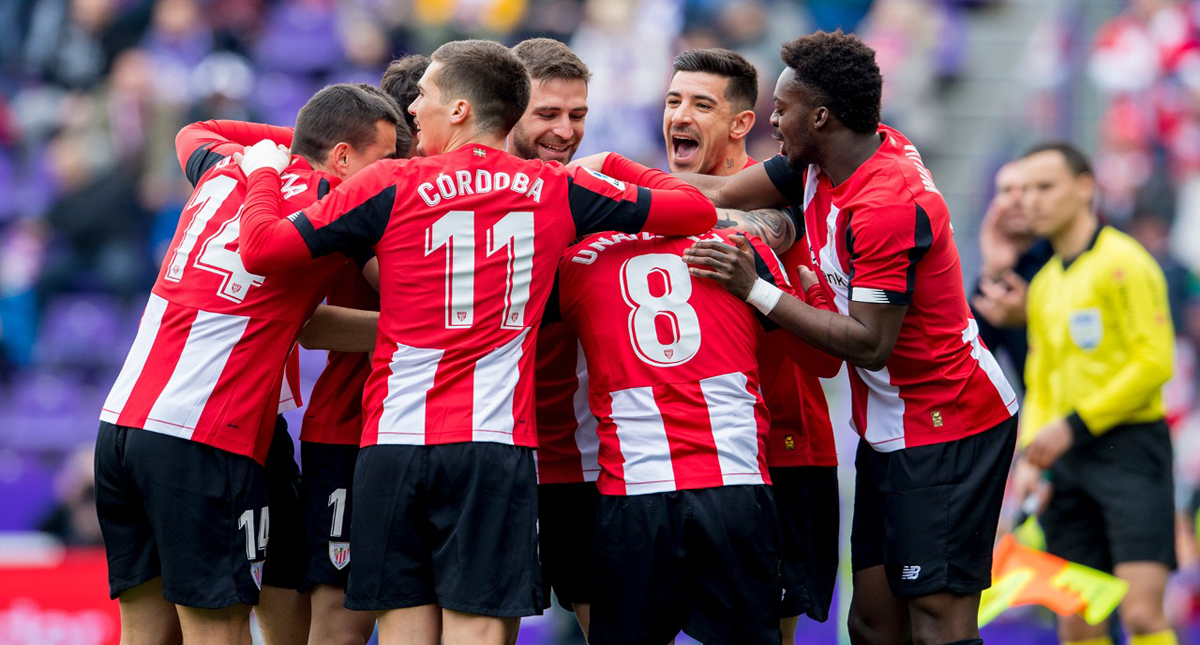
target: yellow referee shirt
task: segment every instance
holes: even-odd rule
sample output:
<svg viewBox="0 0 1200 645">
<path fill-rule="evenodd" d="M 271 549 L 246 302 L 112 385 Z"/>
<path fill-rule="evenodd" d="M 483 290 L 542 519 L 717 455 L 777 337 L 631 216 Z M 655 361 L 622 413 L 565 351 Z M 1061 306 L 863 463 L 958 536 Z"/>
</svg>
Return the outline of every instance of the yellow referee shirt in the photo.
<svg viewBox="0 0 1200 645">
<path fill-rule="evenodd" d="M 1154 421 L 1163 418 L 1162 386 L 1172 376 L 1174 339 L 1164 276 L 1158 264 L 1141 245 L 1123 232 L 1104 226 L 1099 228 L 1088 249 L 1068 264 L 1057 254 L 1033 277 L 1027 299 L 1029 351 L 1026 368 L 1027 391 L 1023 412 L 1021 446 L 1027 445 L 1040 428 L 1057 419 L 1066 417 L 1077 430 L 1082 425 L 1095 436 L 1119 425 Z"/>
</svg>

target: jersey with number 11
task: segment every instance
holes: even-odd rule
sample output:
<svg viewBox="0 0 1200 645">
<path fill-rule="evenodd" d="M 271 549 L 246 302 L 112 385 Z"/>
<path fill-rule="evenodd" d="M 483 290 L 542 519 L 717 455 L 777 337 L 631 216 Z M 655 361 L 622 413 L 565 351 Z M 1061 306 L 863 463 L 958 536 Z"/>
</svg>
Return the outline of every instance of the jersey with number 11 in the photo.
<svg viewBox="0 0 1200 645">
<path fill-rule="evenodd" d="M 241 169 L 227 156 L 242 146 L 219 146 L 179 150 L 181 163 L 196 187 L 184 209 L 145 310 L 136 339 L 103 408 L 100 420 L 192 440 L 264 462 L 274 425 L 287 358 L 301 328 L 325 294 L 330 283 L 346 259 L 338 254 L 290 272 L 267 277 L 250 273 L 244 267 L 238 251 L 239 220 L 247 183 Z M 329 176 L 313 170 L 301 157 L 292 157 L 292 163 L 283 173 L 283 195 L 294 210 L 308 206 L 331 187 Z"/>
</svg>

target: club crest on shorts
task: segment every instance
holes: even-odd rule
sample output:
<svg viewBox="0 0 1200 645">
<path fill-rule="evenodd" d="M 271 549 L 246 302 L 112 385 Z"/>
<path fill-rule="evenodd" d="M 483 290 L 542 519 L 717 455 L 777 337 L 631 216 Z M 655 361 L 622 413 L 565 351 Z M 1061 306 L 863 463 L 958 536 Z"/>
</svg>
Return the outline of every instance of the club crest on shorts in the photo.
<svg viewBox="0 0 1200 645">
<path fill-rule="evenodd" d="M 349 542 L 334 542 L 330 541 L 328 548 L 329 558 L 334 567 L 339 570 L 344 569 L 349 564 L 350 556 Z"/>
<path fill-rule="evenodd" d="M 261 590 L 264 561 L 260 561 L 256 562 L 252 562 L 250 565 L 251 574 L 254 581 L 259 590 Z"/>
</svg>

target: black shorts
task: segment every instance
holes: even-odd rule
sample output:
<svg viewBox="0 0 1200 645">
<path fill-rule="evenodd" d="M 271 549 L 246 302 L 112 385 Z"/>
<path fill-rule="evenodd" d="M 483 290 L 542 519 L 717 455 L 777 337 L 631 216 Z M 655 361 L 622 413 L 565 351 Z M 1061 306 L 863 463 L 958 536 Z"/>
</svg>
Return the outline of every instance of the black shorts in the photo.
<svg viewBox="0 0 1200 645">
<path fill-rule="evenodd" d="M 809 466 L 805 467 L 783 467 L 770 469 L 773 493 L 782 531 L 783 618 L 806 614 L 814 620 L 822 622 L 828 619 L 838 569 L 840 501 L 836 466 L 826 467 Z"/>
<path fill-rule="evenodd" d="M 681 630 L 702 643 L 777 644 L 781 641 L 780 610 L 782 589 L 779 574 L 780 531 L 770 486 L 744 485 L 626 496 L 602 495 L 599 504 L 596 529 L 596 569 L 603 574 L 597 577 L 596 595 L 592 604 L 589 642 L 595 645 L 636 643 L 656 645 L 669 642 Z"/>
<path fill-rule="evenodd" d="M 1073 447 L 1056 462 L 1050 472 L 1053 494 L 1039 521 L 1044 530 L 1048 553 L 1110 573 L 1115 564 L 1134 561 L 1154 561 L 1175 569 L 1174 492 L 1172 450 L 1167 423 L 1160 422 L 1119 426 L 1085 444 Z"/>
<path fill-rule="evenodd" d="M 550 606 L 551 588 L 564 610 L 573 611 L 573 603 L 591 603 L 595 585 L 595 569 L 592 557 L 597 506 L 600 496 L 595 482 L 543 484 L 538 486 L 539 530 L 539 549 L 542 566 L 546 609 Z"/>
<path fill-rule="evenodd" d="M 213 609 L 258 602 L 268 529 L 266 477 L 263 467 L 253 460 L 200 443 L 145 430 L 124 427 L 101 422 L 96 445 L 96 505 L 108 561 L 110 597 L 115 598 L 129 588 L 161 576 L 166 601 L 193 608 Z"/>
<path fill-rule="evenodd" d="M 321 584 L 345 588 L 349 576 L 351 523 L 353 503 L 351 494 L 356 461 L 359 451 L 358 445 L 331 444 L 301 441 L 301 458 L 304 475 L 305 517 L 305 532 L 307 537 L 308 553 L 307 577 L 311 584 Z"/>
<path fill-rule="evenodd" d="M 281 414 L 277 420 L 266 462 L 267 489 L 270 512 L 269 539 L 263 573 L 263 584 L 274 587 L 304 591 L 309 587 L 306 575 L 308 559 L 305 541 L 303 503 L 301 497 L 301 472 L 295 461 L 293 442 L 285 419 Z"/>
<path fill-rule="evenodd" d="M 1015 416 L 981 433 L 953 441 L 883 453 L 876 451 L 865 442 L 860 442 L 856 458 L 856 487 L 851 540 L 851 559 L 854 572 L 883 564 L 892 593 L 898 597 L 916 597 L 942 592 L 964 595 L 977 593 L 990 586 L 992 554 L 1005 485 L 1014 454 L 1017 421 Z"/>
<path fill-rule="evenodd" d="M 537 548 L 537 488 L 533 449 L 497 443 L 474 442 L 426 446 L 376 445 L 360 449 L 354 476 L 353 493 L 358 511 L 353 515 L 351 548 L 356 562 L 349 577 L 345 607 L 356 610 L 384 610 L 432 604 L 461 612 L 500 617 L 539 615 L 544 608 Z"/>
</svg>

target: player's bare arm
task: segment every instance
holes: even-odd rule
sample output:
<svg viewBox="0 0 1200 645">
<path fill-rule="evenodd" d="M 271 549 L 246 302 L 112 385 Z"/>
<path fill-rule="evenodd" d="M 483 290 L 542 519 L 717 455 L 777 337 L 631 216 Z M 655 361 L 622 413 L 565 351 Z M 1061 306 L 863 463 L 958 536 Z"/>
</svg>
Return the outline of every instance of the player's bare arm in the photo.
<svg viewBox="0 0 1200 645">
<path fill-rule="evenodd" d="M 851 302 L 847 316 L 815 308 L 781 291 L 776 302 L 766 313 L 773 322 L 819 349 L 859 367 L 873 371 L 883 368 L 891 354 L 908 306 Z M 745 238 L 738 236 L 738 246 L 712 241 L 698 242 L 684 253 L 691 275 L 713 279 L 735 296 L 750 302 L 757 278 L 752 250 Z"/>
<path fill-rule="evenodd" d="M 719 208 L 730 208 L 748 211 L 767 208 L 780 208 L 788 205 L 785 197 L 778 191 L 762 164 L 756 164 L 729 176 L 718 176 L 690 173 L 679 173 L 676 177 L 697 188 Z"/>
<path fill-rule="evenodd" d="M 302 347 L 312 350 L 327 350 L 351 353 L 373 351 L 377 334 L 378 312 L 328 305 L 319 305 L 302 331 L 299 340 Z"/>
<path fill-rule="evenodd" d="M 796 232 L 793 220 L 780 209 L 760 209 L 748 211 L 726 208 L 718 208 L 715 228 L 732 229 L 753 235 L 761 239 L 779 255 L 785 252 L 795 243 Z"/>
</svg>

